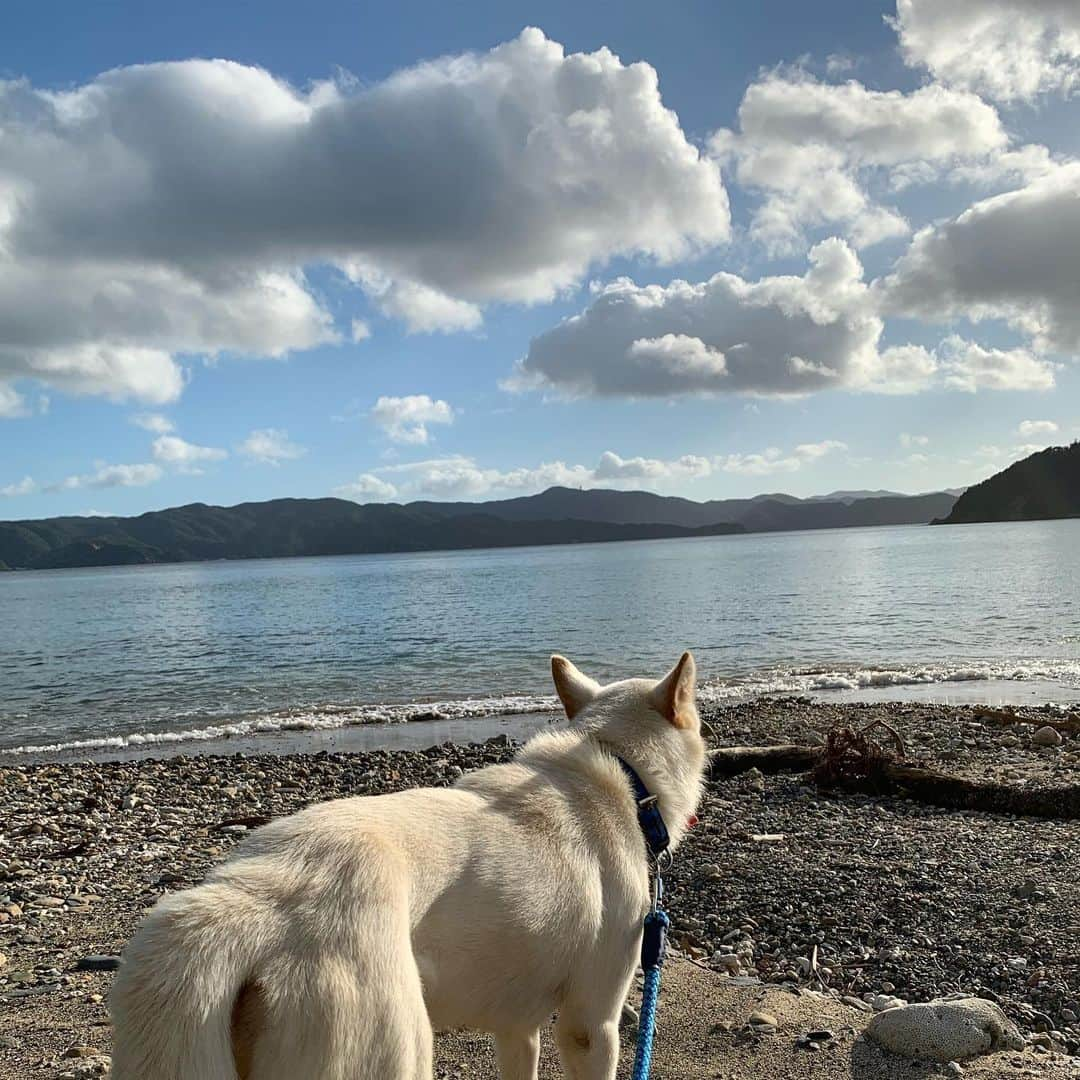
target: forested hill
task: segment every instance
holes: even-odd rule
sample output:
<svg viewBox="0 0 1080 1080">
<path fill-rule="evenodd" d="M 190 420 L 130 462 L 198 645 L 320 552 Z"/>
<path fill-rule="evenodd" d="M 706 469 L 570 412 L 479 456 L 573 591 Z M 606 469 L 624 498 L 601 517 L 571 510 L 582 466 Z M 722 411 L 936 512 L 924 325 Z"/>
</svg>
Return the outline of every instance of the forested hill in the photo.
<svg viewBox="0 0 1080 1080">
<path fill-rule="evenodd" d="M 536 495 L 488 502 L 482 504 L 421 502 L 408 505 L 429 513 L 450 516 L 481 510 L 505 519 L 519 521 L 571 518 L 622 523 L 665 523 L 693 527 L 722 521 L 741 524 L 749 531 L 771 531 L 900 524 L 925 524 L 949 512 L 957 496 L 944 492 L 913 496 L 893 495 L 852 499 L 848 497 L 800 499 L 786 494 L 765 494 L 750 498 L 700 502 L 642 491 L 590 490 L 554 487 Z"/>
<path fill-rule="evenodd" d="M 979 484 L 969 488 L 960 497 L 949 514 L 936 523 L 948 524 L 1080 517 L 1080 441 L 1069 446 L 1049 448 L 1025 458 Z"/>
<path fill-rule="evenodd" d="M 226 508 L 195 504 L 128 518 L 74 517 L 0 523 L 0 561 L 10 568 L 49 568 L 293 556 L 398 552 L 594 542 L 726 534 L 744 531 L 740 525 L 721 523 L 697 527 L 685 527 L 663 523 L 627 524 L 567 519 L 513 522 L 482 512 L 482 506 L 460 516 L 433 515 L 406 505 L 361 505 L 341 499 L 281 499 Z"/>
<path fill-rule="evenodd" d="M 311 555 L 396 552 L 609 541 L 867 525 L 925 523 L 949 511 L 955 498 L 948 494 L 855 499 L 851 501 L 803 500 L 784 495 L 703 503 L 639 492 L 553 488 L 535 496 L 483 503 L 358 504 L 342 499 L 282 499 L 227 508 L 195 504 L 130 517 L 68 517 L 0 523 L 0 569 L 29 569 Z"/>
</svg>

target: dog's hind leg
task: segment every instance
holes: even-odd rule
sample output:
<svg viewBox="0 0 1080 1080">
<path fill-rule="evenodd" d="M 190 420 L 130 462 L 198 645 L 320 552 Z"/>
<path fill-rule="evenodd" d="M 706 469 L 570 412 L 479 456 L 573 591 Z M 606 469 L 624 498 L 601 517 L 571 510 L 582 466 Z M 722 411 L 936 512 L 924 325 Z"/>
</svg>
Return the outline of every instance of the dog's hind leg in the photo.
<svg viewBox="0 0 1080 1080">
<path fill-rule="evenodd" d="M 500 1031 L 495 1034 L 496 1053 L 500 1080 L 536 1080 L 539 1056 L 539 1031 Z"/>
<path fill-rule="evenodd" d="M 565 1077 L 569 1080 L 614 1080 L 618 1064 L 619 1050 L 619 1021 L 622 1005 L 630 978 L 625 983 L 618 982 L 616 995 L 610 995 L 598 985 L 589 989 L 597 996 L 586 999 L 576 994 L 567 998 L 560 1009 L 555 1026 L 554 1034 Z"/>
<path fill-rule="evenodd" d="M 401 936 L 392 951 L 371 950 L 363 960 L 354 955 L 323 956 L 318 962 L 299 956 L 268 973 L 262 983 L 263 1023 L 254 1041 L 246 1080 L 432 1080 L 432 1031 L 424 1001 L 419 973 L 406 934 Z"/>
</svg>

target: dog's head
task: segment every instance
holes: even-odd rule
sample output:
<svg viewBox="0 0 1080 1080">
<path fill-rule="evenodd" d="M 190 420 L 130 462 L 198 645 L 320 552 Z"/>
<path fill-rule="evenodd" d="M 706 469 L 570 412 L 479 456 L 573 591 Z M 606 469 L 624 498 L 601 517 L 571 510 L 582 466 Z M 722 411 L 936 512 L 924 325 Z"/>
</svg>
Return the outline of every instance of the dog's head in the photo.
<svg viewBox="0 0 1080 1080">
<path fill-rule="evenodd" d="M 696 667 L 692 654 L 685 651 L 674 667 L 661 680 L 629 679 L 603 686 L 582 673 L 567 659 L 558 655 L 552 657 L 552 672 L 556 690 L 572 725 L 580 727 L 632 764 L 658 799 L 674 843 L 682 835 L 698 804 L 706 760 L 706 750 L 696 703 Z"/>
</svg>

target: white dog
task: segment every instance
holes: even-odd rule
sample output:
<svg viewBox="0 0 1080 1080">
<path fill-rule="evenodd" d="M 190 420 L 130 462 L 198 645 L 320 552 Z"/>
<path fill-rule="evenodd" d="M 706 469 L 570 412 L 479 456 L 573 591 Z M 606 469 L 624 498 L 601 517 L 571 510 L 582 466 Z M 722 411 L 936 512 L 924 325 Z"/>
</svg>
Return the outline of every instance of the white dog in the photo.
<svg viewBox="0 0 1080 1080">
<path fill-rule="evenodd" d="M 161 899 L 130 942 L 111 997 L 115 1037 L 114 1080 L 431 1080 L 433 1029 L 467 1028 L 494 1033 L 502 1080 L 536 1078 L 540 1027 L 557 1011 L 556 1040 L 566 1076 L 578 1080 L 613 1080 L 618 1056 L 618 1020 L 638 958 L 642 919 L 649 906 L 649 860 L 628 763 L 654 798 L 675 846 L 699 800 L 705 754 L 694 697 L 695 663 L 688 652 L 661 682 L 634 678 L 602 687 L 558 655 L 551 660 L 556 689 L 572 723 L 567 730 L 539 734 L 509 763 L 471 772 L 452 787 L 337 800 L 310 807 L 255 831 L 202 886 Z"/>
</svg>

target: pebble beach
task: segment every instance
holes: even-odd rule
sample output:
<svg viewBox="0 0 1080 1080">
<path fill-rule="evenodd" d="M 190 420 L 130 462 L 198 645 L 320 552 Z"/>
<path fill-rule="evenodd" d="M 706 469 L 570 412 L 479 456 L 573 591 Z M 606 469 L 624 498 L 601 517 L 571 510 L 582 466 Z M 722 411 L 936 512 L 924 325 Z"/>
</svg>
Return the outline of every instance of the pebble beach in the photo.
<svg viewBox="0 0 1080 1080">
<path fill-rule="evenodd" d="M 1080 1074 L 1080 822 L 955 811 L 898 798 L 821 792 L 805 775 L 749 773 L 709 781 L 697 827 L 680 848 L 667 880 L 675 943 L 685 962 L 735 993 L 780 993 L 829 1003 L 858 1019 L 900 1001 L 915 1003 L 962 992 L 996 1001 L 1027 1039 L 1027 1049 L 997 1075 L 1018 1075 L 1033 1063 L 1048 1075 Z M 453 783 L 463 772 L 511 757 L 515 742 L 503 734 L 482 744 L 356 753 L 209 755 L 114 761 L 11 761 L 0 765 L 0 1077 L 80 1077 L 107 1074 L 110 1041 L 105 1000 L 119 954 L 141 915 L 164 893 L 193 885 L 254 826 L 319 800 Z M 788 697 L 707 710 L 712 745 L 816 744 L 831 727 L 884 719 L 904 737 L 910 759 L 957 775 L 1054 786 L 1080 782 L 1080 735 L 1068 731 L 1058 741 L 1036 740 L 1039 722 L 1069 715 L 1052 707 L 1017 709 L 1015 724 L 978 705 L 829 704 Z M 475 1052 L 443 1045 L 442 1076 L 474 1076 Z M 805 1031 L 758 1035 L 763 1062 L 781 1041 L 793 1047 Z M 717 1044 L 714 1075 L 725 1075 L 724 1047 Z"/>
</svg>

